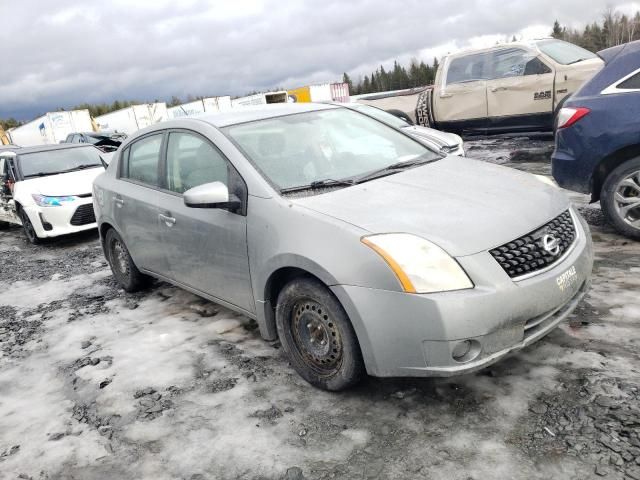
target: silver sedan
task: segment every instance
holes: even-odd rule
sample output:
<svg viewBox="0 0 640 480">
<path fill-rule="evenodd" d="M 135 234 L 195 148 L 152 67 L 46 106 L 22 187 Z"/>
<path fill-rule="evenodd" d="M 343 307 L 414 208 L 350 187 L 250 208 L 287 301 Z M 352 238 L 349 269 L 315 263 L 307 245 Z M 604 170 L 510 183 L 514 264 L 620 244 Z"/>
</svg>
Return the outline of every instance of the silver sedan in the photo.
<svg viewBox="0 0 640 480">
<path fill-rule="evenodd" d="M 295 370 L 314 386 L 336 391 L 355 384 L 365 373 L 376 376 L 445 376 L 475 371 L 546 335 L 572 311 L 587 290 L 593 260 L 589 229 L 561 191 L 525 173 L 431 150 L 410 135 L 361 113 L 333 105 L 286 104 L 209 116 L 169 121 L 139 131 L 124 142 L 107 169 L 94 183 L 94 203 L 103 247 L 115 277 L 127 292 L 142 288 L 155 276 L 256 319 L 264 339 L 279 339 Z"/>
</svg>

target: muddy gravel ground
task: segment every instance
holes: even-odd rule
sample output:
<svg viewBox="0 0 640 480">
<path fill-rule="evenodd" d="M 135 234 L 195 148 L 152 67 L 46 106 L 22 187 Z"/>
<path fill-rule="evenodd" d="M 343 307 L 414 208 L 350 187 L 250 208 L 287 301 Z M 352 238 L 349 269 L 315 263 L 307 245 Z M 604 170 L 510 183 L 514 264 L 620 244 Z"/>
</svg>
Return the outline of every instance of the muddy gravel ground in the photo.
<svg viewBox="0 0 640 480">
<path fill-rule="evenodd" d="M 309 386 L 291 370 L 278 345 L 261 341 L 253 321 L 162 282 L 137 295 L 126 294 L 115 285 L 93 232 L 35 247 L 26 243 L 19 228 L 0 232 L 0 478 L 43 479 L 351 479 L 355 478 L 494 479 L 531 479 L 640 478 L 640 245 L 617 235 L 603 220 L 597 205 L 588 207 L 585 196 L 571 195 L 592 226 L 596 257 L 592 290 L 568 321 L 541 341 L 479 373 L 451 379 L 367 379 L 356 389 L 339 394 L 325 393 Z M 548 175 L 549 138 L 501 137 L 467 141 L 468 156 Z"/>
</svg>

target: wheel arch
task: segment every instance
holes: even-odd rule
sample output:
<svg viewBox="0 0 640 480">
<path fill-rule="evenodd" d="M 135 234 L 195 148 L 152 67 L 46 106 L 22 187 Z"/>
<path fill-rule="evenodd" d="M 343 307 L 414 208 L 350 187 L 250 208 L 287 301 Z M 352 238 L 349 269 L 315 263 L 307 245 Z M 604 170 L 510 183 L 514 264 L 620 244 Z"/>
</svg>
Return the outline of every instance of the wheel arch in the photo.
<svg viewBox="0 0 640 480">
<path fill-rule="evenodd" d="M 594 170 L 591 181 L 591 190 L 592 196 L 591 201 L 595 202 L 600 200 L 601 192 L 607 177 L 611 172 L 624 163 L 635 158 L 640 157 L 640 144 L 626 146 L 605 157 L 597 166 Z"/>
</svg>

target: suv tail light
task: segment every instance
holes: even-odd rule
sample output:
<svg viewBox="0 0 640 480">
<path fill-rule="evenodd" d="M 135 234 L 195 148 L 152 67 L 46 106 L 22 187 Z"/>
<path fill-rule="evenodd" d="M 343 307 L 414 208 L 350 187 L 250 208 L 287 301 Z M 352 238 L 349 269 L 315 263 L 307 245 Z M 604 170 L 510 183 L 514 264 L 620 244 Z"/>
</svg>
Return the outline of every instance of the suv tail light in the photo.
<svg viewBox="0 0 640 480">
<path fill-rule="evenodd" d="M 562 107 L 558 113 L 557 118 L 557 128 L 566 128 L 574 124 L 589 113 L 590 113 L 590 109 L 583 107 L 578 107 L 574 108 L 568 107 Z"/>
</svg>

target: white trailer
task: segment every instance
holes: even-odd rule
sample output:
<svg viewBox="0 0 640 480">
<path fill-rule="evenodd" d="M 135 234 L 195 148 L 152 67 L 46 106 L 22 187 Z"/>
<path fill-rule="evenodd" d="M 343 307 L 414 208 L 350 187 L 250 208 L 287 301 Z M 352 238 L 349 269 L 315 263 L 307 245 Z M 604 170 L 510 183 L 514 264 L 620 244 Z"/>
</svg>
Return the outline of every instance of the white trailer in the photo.
<svg viewBox="0 0 640 480">
<path fill-rule="evenodd" d="M 136 105 L 96 117 L 95 121 L 101 131 L 113 131 L 129 135 L 142 128 L 167 120 L 169 119 L 165 102 Z"/>
<path fill-rule="evenodd" d="M 81 110 L 54 112 L 50 112 L 23 125 L 9 130 L 7 133 L 10 139 L 11 143 L 22 146 L 30 146 L 46 144 L 56 144 L 65 140 L 70 133 L 92 131 L 93 129 L 89 110 Z"/>
<path fill-rule="evenodd" d="M 231 100 L 232 107 L 252 106 L 276 103 L 286 103 L 288 95 L 286 91 L 279 91 L 277 92 L 272 92 L 256 94 L 238 98 Z"/>
<path fill-rule="evenodd" d="M 168 117 L 170 119 L 178 118 L 206 113 L 214 113 L 227 111 L 231 109 L 231 98 L 228 96 L 224 96 L 220 97 L 210 97 L 201 99 L 176 106 L 167 109 Z"/>
<path fill-rule="evenodd" d="M 312 102 L 342 102 L 344 103 L 349 102 L 350 97 L 348 83 L 327 83 L 326 84 L 310 85 L 310 96 Z"/>
</svg>

